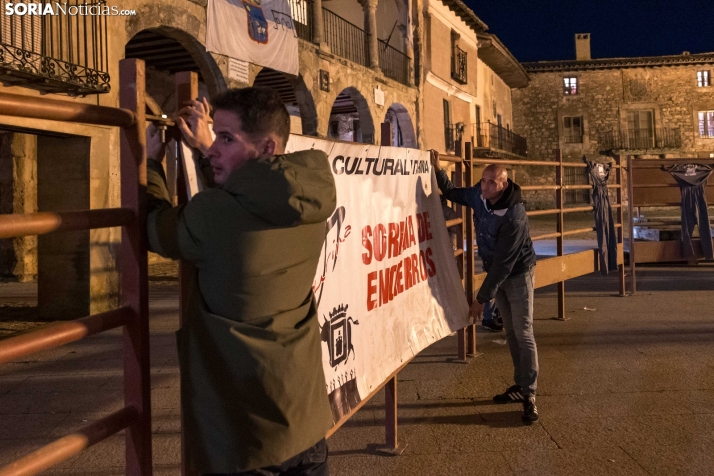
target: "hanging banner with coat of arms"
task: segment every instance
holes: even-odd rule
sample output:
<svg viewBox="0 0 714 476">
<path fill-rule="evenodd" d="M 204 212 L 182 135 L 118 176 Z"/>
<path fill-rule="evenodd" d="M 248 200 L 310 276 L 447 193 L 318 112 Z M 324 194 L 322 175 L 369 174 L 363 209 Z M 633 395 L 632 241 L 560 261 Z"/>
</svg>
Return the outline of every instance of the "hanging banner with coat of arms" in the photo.
<svg viewBox="0 0 714 476">
<path fill-rule="evenodd" d="M 311 149 L 326 151 L 336 184 L 337 208 L 326 224 L 326 237 L 313 285 L 321 330 L 326 388 L 332 408 L 334 421 L 339 421 L 380 386 L 391 374 L 424 348 L 469 323 L 468 307 L 445 222 L 428 152 L 411 149 L 328 141 L 311 137 L 290 135 L 287 152 Z"/>
<path fill-rule="evenodd" d="M 287 0 L 208 0 L 207 17 L 206 46 L 207 51 L 222 54 L 227 56 L 295 75 L 299 73 L 298 52 L 298 41 L 290 6 Z"/>
</svg>

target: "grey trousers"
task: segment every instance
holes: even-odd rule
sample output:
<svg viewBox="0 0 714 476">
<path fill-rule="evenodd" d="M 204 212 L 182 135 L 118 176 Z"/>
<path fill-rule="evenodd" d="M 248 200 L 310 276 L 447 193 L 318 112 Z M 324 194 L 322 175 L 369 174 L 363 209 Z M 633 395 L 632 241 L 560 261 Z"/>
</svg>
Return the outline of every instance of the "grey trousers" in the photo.
<svg viewBox="0 0 714 476">
<path fill-rule="evenodd" d="M 522 275 L 509 277 L 499 286 L 496 296 L 496 304 L 501 313 L 508 343 L 514 367 L 514 382 L 520 386 L 524 395 L 535 395 L 537 386 L 538 364 L 537 350 L 533 330 L 534 268 Z"/>
</svg>

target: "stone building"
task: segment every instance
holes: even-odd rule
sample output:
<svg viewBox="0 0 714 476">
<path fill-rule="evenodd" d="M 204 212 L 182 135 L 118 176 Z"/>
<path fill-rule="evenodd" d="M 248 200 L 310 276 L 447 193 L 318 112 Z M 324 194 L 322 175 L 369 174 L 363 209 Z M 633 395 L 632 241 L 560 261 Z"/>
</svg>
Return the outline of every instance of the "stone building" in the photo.
<svg viewBox="0 0 714 476">
<path fill-rule="evenodd" d="M 575 34 L 576 60 L 522 63 L 530 77 L 529 86 L 513 91 L 514 127 L 524 134 L 528 142 L 528 159 L 543 160 L 553 159 L 553 149 L 560 149 L 565 160 L 575 161 L 586 155 L 589 159 L 618 154 L 647 158 L 696 157 L 714 157 L 714 91 L 711 74 L 714 70 L 714 53 L 694 54 L 685 53 L 673 56 L 592 59 L 590 53 L 590 34 Z M 536 177 L 540 169 L 532 168 L 533 182 L 553 181 L 552 177 Z M 565 176 L 570 183 L 587 183 L 584 176 Z M 571 193 L 570 202 L 585 201 L 587 197 Z"/>
<path fill-rule="evenodd" d="M 119 8 L 136 14 L 90 17 L 86 21 L 65 15 L 47 17 L 23 15 L 3 16 L 0 26 L 0 92 L 32 96 L 42 95 L 47 102 L 58 100 L 109 106 L 118 106 L 119 77 L 118 62 L 123 58 L 140 58 L 146 62 L 147 113 L 172 115 L 177 109 L 173 78 L 180 71 L 198 72 L 200 96 L 212 96 L 229 87 L 261 85 L 278 89 L 292 115 L 293 132 L 380 144 L 380 123 L 392 123 L 391 145 L 417 146 L 416 121 L 418 92 L 414 80 L 414 31 L 420 31 L 420 2 L 394 0 L 290 0 L 299 44 L 299 75 L 291 76 L 252 64 L 243 65 L 248 75 L 235 74 L 235 59 L 205 51 L 207 0 L 126 0 Z M 112 128 L 3 117 L 0 110 L 0 209 L 2 213 L 25 213 L 119 207 L 120 203 L 119 130 Z M 101 229 L 78 233 L 67 233 L 0 241 L 0 275 L 6 279 L 38 281 L 39 314 L 46 318 L 74 318 L 112 308 L 116 301 L 119 277 L 114 265 L 120 236 L 119 229 Z M 2 12 L 9 0 L 0 0 Z M 71 0 L 68 5 L 84 4 Z"/>
<path fill-rule="evenodd" d="M 436 149 L 443 153 L 454 153 L 456 140 L 474 144 L 476 156 L 492 156 L 499 149 L 501 154 L 513 152 L 513 127 L 511 89 L 525 86 L 528 82 L 528 76 L 525 71 L 495 35 L 487 33 L 487 26 L 461 0 L 427 0 L 424 5 L 425 42 L 423 66 L 424 70 L 423 81 L 420 85 L 423 96 L 423 120 L 418 123 L 423 132 L 425 147 Z M 522 150 L 517 150 L 517 155 L 526 156 L 525 143 Z"/>
</svg>

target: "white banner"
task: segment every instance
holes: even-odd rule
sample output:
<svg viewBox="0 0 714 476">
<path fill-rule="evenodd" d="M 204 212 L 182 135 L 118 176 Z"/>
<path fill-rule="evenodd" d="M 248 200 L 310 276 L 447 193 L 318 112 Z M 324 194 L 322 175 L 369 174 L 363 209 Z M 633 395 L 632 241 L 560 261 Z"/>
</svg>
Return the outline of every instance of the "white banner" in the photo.
<svg viewBox="0 0 714 476">
<path fill-rule="evenodd" d="M 208 0 L 207 17 L 206 50 L 295 75 L 299 74 L 298 51 L 298 41 L 290 6 L 287 0 Z"/>
<path fill-rule="evenodd" d="M 429 345 L 468 324 L 468 307 L 445 224 L 428 152 L 411 149 L 334 142 L 303 136 L 291 136 L 287 148 L 289 152 L 315 148 L 327 152 L 337 186 L 337 209 L 326 225 L 327 236 L 313 286 L 318 304 L 318 314 L 323 344 L 323 365 L 326 377 L 326 385 L 336 422 L 371 393 L 405 362 Z"/>
</svg>

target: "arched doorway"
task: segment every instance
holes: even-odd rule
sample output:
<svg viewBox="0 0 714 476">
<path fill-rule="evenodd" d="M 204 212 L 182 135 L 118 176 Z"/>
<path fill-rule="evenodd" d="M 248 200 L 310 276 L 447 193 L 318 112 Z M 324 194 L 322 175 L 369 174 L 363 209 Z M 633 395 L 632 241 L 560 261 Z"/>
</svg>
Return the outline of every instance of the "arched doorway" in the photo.
<svg viewBox="0 0 714 476">
<path fill-rule="evenodd" d="M 302 80 L 302 77 L 290 78 L 278 71 L 268 68 L 263 68 L 258 74 L 254 81 L 253 86 L 260 87 L 267 87 L 276 90 L 280 95 L 290 115 L 291 121 L 291 133 L 307 135 L 316 135 L 317 131 L 317 115 L 315 105 L 312 96 Z"/>
<path fill-rule="evenodd" d="M 374 143 L 374 123 L 367 102 L 360 92 L 355 87 L 348 87 L 341 92 L 334 101 L 330 114 L 328 133 L 328 138 L 333 139 L 370 144 Z"/>
<path fill-rule="evenodd" d="M 211 97 L 226 89 L 225 82 L 216 63 L 197 40 L 184 31 L 168 27 L 160 27 L 143 30 L 132 37 L 125 47 L 125 58 L 138 58 L 144 60 L 146 65 L 146 91 L 154 100 L 164 114 L 173 115 L 178 109 L 175 96 L 174 74 L 178 72 L 193 71 L 198 73 L 199 85 L 199 97 Z"/>
<path fill-rule="evenodd" d="M 398 103 L 394 103 L 389 108 L 385 116 L 385 122 L 392 124 L 392 135 L 391 144 L 381 144 L 399 147 L 417 148 L 417 143 L 413 124 L 408 112 L 404 106 Z"/>
</svg>

